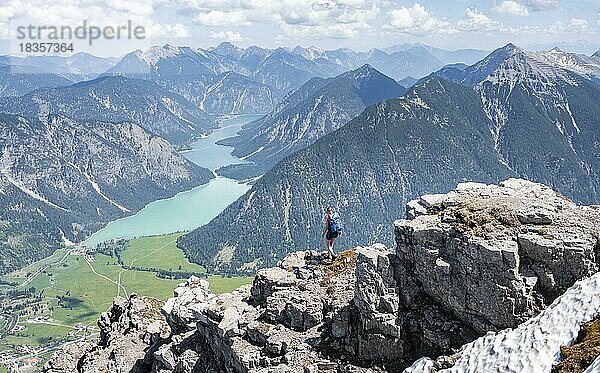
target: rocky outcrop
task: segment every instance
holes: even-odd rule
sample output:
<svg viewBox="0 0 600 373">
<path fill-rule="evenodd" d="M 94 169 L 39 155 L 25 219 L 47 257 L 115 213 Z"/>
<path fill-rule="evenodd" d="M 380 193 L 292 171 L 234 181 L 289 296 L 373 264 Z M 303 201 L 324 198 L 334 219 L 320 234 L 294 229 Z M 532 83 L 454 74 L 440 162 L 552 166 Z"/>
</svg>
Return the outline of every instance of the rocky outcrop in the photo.
<svg viewBox="0 0 600 373">
<path fill-rule="evenodd" d="M 146 352 L 151 349 L 154 344 L 170 335 L 171 330 L 161 312 L 162 302 L 152 298 L 138 296 L 134 294 L 128 299 L 120 297 L 115 299 L 111 308 L 108 312 L 102 314 L 98 323 L 100 331 L 100 337 L 95 347 L 84 343 L 68 345 L 53 356 L 44 368 L 45 372 L 57 373 L 76 372 L 146 372 L 148 364 L 142 360 Z"/>
<path fill-rule="evenodd" d="M 429 195 L 407 204 L 408 219 L 395 222 L 397 247 L 394 252 L 381 244 L 344 251 L 331 261 L 324 253 L 311 251 L 291 253 L 275 267 L 258 270 L 252 286 L 243 286 L 232 293 L 216 295 L 211 292 L 206 281 L 193 277 L 180 285 L 161 310 L 170 329 L 170 335 L 143 332 L 145 328 L 126 320 L 139 320 L 130 302 L 120 306 L 120 299 L 100 321 L 102 333 L 99 345 L 84 353 L 77 365 L 79 372 L 94 368 L 99 360 L 116 371 L 130 371 L 134 367 L 156 372 L 399 372 L 424 355 L 438 360 L 421 359 L 412 366 L 412 371 L 449 368 L 457 364 L 458 371 L 494 371 L 494 364 L 502 364 L 500 359 L 479 366 L 469 351 L 511 351 L 510 345 L 502 346 L 508 335 L 519 344 L 518 353 L 541 356 L 551 364 L 561 344 L 567 346 L 582 322 L 599 310 L 598 302 L 583 302 L 586 297 L 600 298 L 600 286 L 593 286 L 596 282 L 600 250 L 598 231 L 600 208 L 578 206 L 545 186 L 520 180 L 508 180 L 497 186 L 468 183 L 445 195 Z M 527 334 L 505 334 L 521 325 L 530 325 Z M 552 317 L 539 313 L 554 301 L 550 309 L 563 309 Z M 58 352 L 48 366 L 57 366 L 64 355 Z M 556 327 L 559 319 L 568 320 L 568 330 Z M 531 346 L 530 341 L 551 346 L 545 350 Z M 117 349 L 129 351 L 127 356 L 118 355 Z M 561 308 L 555 304 L 572 304 Z M 589 278 L 575 285 L 580 278 Z"/>
<path fill-rule="evenodd" d="M 187 371 L 178 369 L 189 362 L 192 355 L 195 369 L 223 372 L 306 372 L 337 371 L 360 372 L 365 370 L 350 360 L 357 349 L 351 344 L 356 341 L 357 326 L 353 323 L 356 280 L 355 274 L 356 263 L 361 262 L 367 252 L 373 257 L 375 251 L 387 252 L 383 247 L 371 248 L 360 248 L 340 254 L 332 263 L 324 254 L 309 251 L 292 254 L 279 263 L 278 267 L 259 270 L 252 286 L 244 286 L 229 294 L 215 295 L 210 292 L 207 281 L 192 278 L 175 291 L 176 297 L 168 301 L 164 309 L 176 331 L 190 348 L 181 350 L 181 342 L 174 341 L 164 344 L 155 354 L 154 371 Z M 205 299 L 201 302 L 190 302 L 191 299 Z M 196 323 L 195 328 L 190 326 L 193 319 Z"/>
<path fill-rule="evenodd" d="M 401 290 L 401 310 L 422 309 L 425 304 L 437 315 L 447 319 L 440 329 L 417 323 L 419 319 L 429 320 L 433 318 L 417 316 L 415 337 L 423 343 L 417 354 L 429 354 L 433 351 L 441 352 L 486 332 L 515 327 L 540 312 L 577 280 L 595 273 L 600 262 L 599 228 L 600 210 L 599 206 L 581 207 L 545 186 L 521 180 L 510 179 L 497 186 L 472 183 L 460 184 L 455 191 L 442 195 L 428 195 L 407 204 L 407 216 L 413 220 L 402 220 L 395 223 L 398 261 L 397 278 Z"/>
</svg>

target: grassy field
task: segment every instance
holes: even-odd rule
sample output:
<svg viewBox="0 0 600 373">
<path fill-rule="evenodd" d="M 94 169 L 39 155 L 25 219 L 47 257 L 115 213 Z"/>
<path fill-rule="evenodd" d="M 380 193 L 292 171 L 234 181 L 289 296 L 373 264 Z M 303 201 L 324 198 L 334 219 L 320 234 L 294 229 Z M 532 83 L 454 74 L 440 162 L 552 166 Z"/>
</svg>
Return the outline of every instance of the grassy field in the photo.
<svg viewBox="0 0 600 373">
<path fill-rule="evenodd" d="M 120 255 L 125 265 L 134 267 L 163 269 L 169 271 L 174 271 L 198 273 L 204 273 L 206 269 L 196 264 L 190 263 L 181 250 L 176 247 L 176 240 L 185 233 L 176 233 L 167 235 L 147 237 L 132 240 L 129 247 Z"/>
<path fill-rule="evenodd" d="M 215 276 L 211 276 L 207 279 L 210 284 L 210 288 L 212 292 L 218 294 L 230 292 L 234 290 L 243 285 L 252 283 L 253 277 L 229 277 Z"/>
<path fill-rule="evenodd" d="M 7 373 L 8 371 L 6 367 L 4 365 L 0 364 L 0 373 Z"/>
<path fill-rule="evenodd" d="M 153 272 L 123 269 L 116 259 L 102 254 L 93 255 L 93 260 L 83 255 L 66 255 L 66 251 L 62 250 L 49 258 L 39 262 L 22 271 L 10 275 L 5 278 L 24 282 L 27 273 L 34 273 L 38 270 L 47 266 L 41 273 L 27 284 L 24 288 L 34 287 L 37 293 L 43 292 L 43 299 L 35 304 L 36 309 L 35 316 L 47 316 L 48 320 L 35 320 L 33 314 L 21 316 L 19 325 L 22 329 L 0 340 L 0 351 L 25 346 L 35 347 L 65 338 L 71 333 L 70 338 L 81 337 L 86 326 L 89 332 L 94 330 L 99 314 L 107 310 L 116 296 L 128 296 L 133 293 L 165 300 L 172 296 L 174 288 L 183 280 L 176 280 L 160 278 Z M 173 271 L 204 273 L 204 268 L 189 262 L 180 250 L 175 247 L 175 240 L 180 234 L 150 237 L 132 240 L 130 245 L 122 254 L 121 258 L 126 265 L 144 268 L 152 268 Z M 228 292 L 240 286 L 251 282 L 252 278 L 211 276 L 208 279 L 212 291 L 216 293 Z"/>
<path fill-rule="evenodd" d="M 34 273 L 45 266 L 50 264 L 55 263 L 61 259 L 69 251 L 66 249 L 59 249 L 54 252 L 52 256 L 46 258 L 39 261 L 33 263 L 26 267 L 22 269 L 0 277 L 2 279 L 9 282 L 14 283 L 20 284 L 27 278 L 29 274 Z"/>
</svg>

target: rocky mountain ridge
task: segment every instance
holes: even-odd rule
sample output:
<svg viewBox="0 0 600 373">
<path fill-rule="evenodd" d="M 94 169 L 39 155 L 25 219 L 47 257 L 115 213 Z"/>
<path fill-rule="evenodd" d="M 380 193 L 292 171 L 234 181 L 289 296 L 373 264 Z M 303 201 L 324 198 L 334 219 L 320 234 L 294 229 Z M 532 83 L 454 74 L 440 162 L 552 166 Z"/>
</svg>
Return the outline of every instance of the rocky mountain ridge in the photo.
<svg viewBox="0 0 600 373">
<path fill-rule="evenodd" d="M 332 262 L 323 254 L 311 251 L 291 253 L 275 267 L 259 270 L 252 286 L 244 286 L 230 294 L 212 295 L 206 281 L 192 278 L 180 285 L 162 308 L 162 318 L 155 301 L 135 296 L 128 300 L 119 298 L 99 322 L 101 336 L 98 344 L 71 345 L 56 353 L 44 369 L 47 373 L 98 371 L 165 372 L 398 372 L 414 363 L 406 372 L 427 372 L 431 369 L 466 372 L 485 366 L 485 372 L 505 372 L 505 360 L 496 359 L 496 350 L 512 351 L 510 366 L 521 367 L 509 371 L 534 372 L 532 365 L 511 365 L 520 361 L 535 362 L 541 355 L 536 340 L 543 345 L 546 368 L 559 361 L 559 346 L 572 344 L 580 326 L 600 310 L 600 277 L 596 274 L 600 265 L 600 206 L 579 206 L 544 185 L 511 178 L 497 185 L 467 183 L 458 185 L 456 190 L 442 195 L 425 195 L 405 206 L 408 220 L 395 221 L 397 247 L 393 251 L 380 244 L 341 252 Z M 512 342 L 517 337 L 505 338 L 511 327 L 518 333 L 560 318 L 570 308 L 569 324 L 531 334 L 516 350 Z M 424 355 L 438 360 L 422 359 Z"/>
<path fill-rule="evenodd" d="M 422 77 L 449 63 L 459 62 L 472 63 L 486 54 L 482 51 L 458 51 L 450 52 L 419 45 L 388 52 L 376 49 L 366 52 L 356 52 L 346 48 L 328 51 L 312 47 L 279 48 L 269 49 L 254 46 L 243 48 L 225 42 L 213 48 L 199 49 L 169 45 L 154 46 L 145 51 L 138 50 L 128 54 L 104 74 L 131 77 L 152 80 L 167 89 L 178 94 L 214 114 L 269 113 L 286 94 L 294 91 L 314 77 L 326 78 L 335 76 L 364 65 L 369 64 L 396 80 L 411 76 Z M 241 86 L 252 87 L 252 95 L 238 91 Z"/>
<path fill-rule="evenodd" d="M 253 163 L 229 166 L 219 171 L 222 175 L 245 179 L 261 175 L 283 158 L 313 143 L 327 134 L 337 130 L 359 114 L 367 107 L 388 98 L 399 97 L 404 93 L 405 89 L 391 78 L 381 73 L 368 64 L 359 68 L 328 79 L 314 78 L 295 91 L 284 97 L 274 110 L 262 118 L 245 125 L 235 137 L 223 140 L 218 143 L 235 147 L 231 154 Z"/>
<path fill-rule="evenodd" d="M 133 78 L 117 77 L 102 77 L 97 79 L 59 88 L 37 90 L 20 97 L 0 101 L 0 111 L 35 118 L 51 115 L 63 115 L 78 120 L 93 120 L 113 122 L 131 122 L 136 123 L 148 131 L 164 138 L 175 145 L 188 144 L 203 133 L 207 133 L 216 127 L 214 118 L 180 96 L 164 89 L 153 82 Z"/>
</svg>

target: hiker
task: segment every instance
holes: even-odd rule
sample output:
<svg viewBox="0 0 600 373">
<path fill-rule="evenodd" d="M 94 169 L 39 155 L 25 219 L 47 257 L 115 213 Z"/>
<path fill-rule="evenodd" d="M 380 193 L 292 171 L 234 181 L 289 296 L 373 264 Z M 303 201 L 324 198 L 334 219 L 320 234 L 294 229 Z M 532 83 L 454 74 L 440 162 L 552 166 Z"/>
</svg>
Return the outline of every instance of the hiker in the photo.
<svg viewBox="0 0 600 373">
<path fill-rule="evenodd" d="M 326 211 L 325 222 L 325 226 L 323 230 L 322 235 L 325 239 L 327 247 L 328 252 L 332 258 L 335 258 L 335 254 L 333 248 L 335 239 L 338 238 L 341 233 L 343 228 L 341 222 L 337 213 L 335 213 L 332 207 L 327 207 Z"/>
</svg>

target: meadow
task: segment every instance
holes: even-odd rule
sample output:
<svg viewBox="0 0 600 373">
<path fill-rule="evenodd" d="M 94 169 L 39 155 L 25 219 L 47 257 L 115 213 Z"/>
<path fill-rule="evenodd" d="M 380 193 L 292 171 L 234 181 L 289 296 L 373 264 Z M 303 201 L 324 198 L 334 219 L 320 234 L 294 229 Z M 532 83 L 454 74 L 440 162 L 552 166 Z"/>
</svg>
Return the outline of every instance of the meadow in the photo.
<svg viewBox="0 0 600 373">
<path fill-rule="evenodd" d="M 169 271 L 173 271 L 203 273 L 207 271 L 204 268 L 194 263 L 190 263 L 181 250 L 176 247 L 176 240 L 184 233 L 175 233 L 166 235 L 144 237 L 137 239 L 131 241 L 129 246 L 121 255 L 121 259 L 126 266 L 136 267 L 161 269 Z"/>
</svg>

